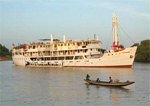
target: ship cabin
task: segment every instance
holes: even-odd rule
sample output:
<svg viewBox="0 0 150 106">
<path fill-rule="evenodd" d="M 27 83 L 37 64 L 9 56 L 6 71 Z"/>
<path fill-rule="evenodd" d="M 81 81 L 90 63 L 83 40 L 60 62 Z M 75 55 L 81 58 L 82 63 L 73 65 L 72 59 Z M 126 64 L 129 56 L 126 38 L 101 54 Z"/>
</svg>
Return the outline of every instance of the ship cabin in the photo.
<svg viewBox="0 0 150 106">
<path fill-rule="evenodd" d="M 49 39 L 49 41 L 43 42 L 33 42 L 29 44 L 25 44 L 17 46 L 13 48 L 12 53 L 13 56 L 17 55 L 21 55 L 27 58 L 27 57 L 31 59 L 32 61 L 53 60 L 73 60 L 89 58 L 98 58 L 102 56 L 103 55 L 100 48 L 101 44 L 101 41 L 95 39 L 93 40 L 87 39 L 89 40 L 65 40 L 61 41 L 58 39 L 52 39 L 54 40 Z"/>
</svg>

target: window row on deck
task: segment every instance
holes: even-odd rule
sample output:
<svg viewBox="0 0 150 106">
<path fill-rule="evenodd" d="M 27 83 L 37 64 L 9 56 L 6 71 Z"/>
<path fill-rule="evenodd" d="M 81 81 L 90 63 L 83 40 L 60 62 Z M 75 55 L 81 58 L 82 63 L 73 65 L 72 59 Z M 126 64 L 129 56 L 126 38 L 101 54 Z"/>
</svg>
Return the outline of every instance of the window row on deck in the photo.
<svg viewBox="0 0 150 106">
<path fill-rule="evenodd" d="M 71 55 L 80 54 L 81 52 L 81 54 L 89 52 L 100 52 L 100 49 L 96 48 L 97 49 L 86 49 L 72 50 L 57 51 L 45 51 L 31 52 L 18 52 L 12 53 L 13 56 L 16 55 L 31 56 L 54 56 L 67 55 Z"/>
</svg>

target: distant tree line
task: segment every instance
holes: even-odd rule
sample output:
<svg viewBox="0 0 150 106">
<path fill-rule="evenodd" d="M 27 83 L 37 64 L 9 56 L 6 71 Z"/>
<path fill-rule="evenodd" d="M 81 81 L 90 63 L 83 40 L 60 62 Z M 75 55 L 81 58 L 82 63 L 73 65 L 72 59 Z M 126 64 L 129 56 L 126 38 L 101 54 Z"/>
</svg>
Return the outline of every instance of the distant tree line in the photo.
<svg viewBox="0 0 150 106">
<path fill-rule="evenodd" d="M 142 40 L 140 44 L 138 43 L 137 43 L 132 46 L 138 46 L 135 59 L 135 62 L 143 62 L 150 63 L 150 40 L 143 40 L 143 42 Z"/>
<path fill-rule="evenodd" d="M 10 52 L 12 51 L 8 51 L 10 50 L 1 44 L 0 45 L 0 57 L 10 57 L 12 53 Z"/>
</svg>

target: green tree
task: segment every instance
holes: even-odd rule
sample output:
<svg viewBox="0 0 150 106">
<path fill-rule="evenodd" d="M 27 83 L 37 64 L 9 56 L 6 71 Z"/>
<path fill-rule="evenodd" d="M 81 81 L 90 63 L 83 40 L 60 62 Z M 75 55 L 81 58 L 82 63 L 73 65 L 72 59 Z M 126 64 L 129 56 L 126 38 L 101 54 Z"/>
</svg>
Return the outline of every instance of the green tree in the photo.
<svg viewBox="0 0 150 106">
<path fill-rule="evenodd" d="M 7 48 L 1 44 L 0 45 L 0 57 L 6 57 L 11 56 L 11 54 L 8 48 Z"/>
<path fill-rule="evenodd" d="M 136 56 L 135 61 L 138 62 L 150 62 L 150 40 L 145 40 L 141 41 L 141 43 L 138 47 L 136 54 Z"/>
</svg>

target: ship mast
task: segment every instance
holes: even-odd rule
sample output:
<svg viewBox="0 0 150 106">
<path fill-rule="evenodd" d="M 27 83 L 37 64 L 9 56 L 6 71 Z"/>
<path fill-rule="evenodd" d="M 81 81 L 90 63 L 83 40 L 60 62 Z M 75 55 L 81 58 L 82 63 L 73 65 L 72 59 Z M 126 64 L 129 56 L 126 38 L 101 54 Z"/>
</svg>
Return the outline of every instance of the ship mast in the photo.
<svg viewBox="0 0 150 106">
<path fill-rule="evenodd" d="M 117 19 L 115 13 L 113 13 L 112 18 L 112 29 L 113 43 L 113 48 L 115 52 L 118 48 L 119 43 L 118 38 L 118 24 Z"/>
</svg>

